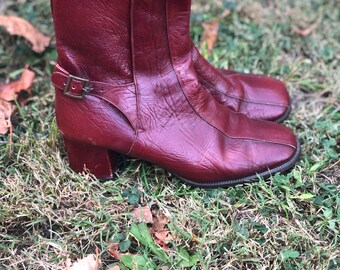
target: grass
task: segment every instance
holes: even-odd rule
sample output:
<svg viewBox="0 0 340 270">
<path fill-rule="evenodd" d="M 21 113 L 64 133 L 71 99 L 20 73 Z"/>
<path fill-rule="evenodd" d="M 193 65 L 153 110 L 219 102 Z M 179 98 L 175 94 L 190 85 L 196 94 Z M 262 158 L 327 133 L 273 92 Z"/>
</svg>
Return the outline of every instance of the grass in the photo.
<svg viewBox="0 0 340 270">
<path fill-rule="evenodd" d="M 121 167 L 117 181 L 99 182 L 90 175 L 77 175 L 68 167 L 64 150 L 54 119 L 53 90 L 48 80 L 56 57 L 55 42 L 41 55 L 33 53 L 25 41 L 8 35 L 0 28 L 0 82 L 16 78 L 26 63 L 38 74 L 30 104 L 21 108 L 13 117 L 14 124 L 13 145 L 9 145 L 9 135 L 0 136 L 0 269 L 62 269 L 67 258 L 76 259 L 99 250 L 105 269 L 116 262 L 108 251 L 109 241 L 117 241 L 140 261 L 149 264 L 152 270 L 165 266 L 174 269 L 339 269 L 340 261 L 339 239 L 340 203 L 339 189 L 340 185 L 339 141 L 340 121 L 340 86 L 339 67 L 340 53 L 339 2 L 326 0 L 238 1 L 194 1 L 192 21 L 192 37 L 198 44 L 202 31 L 201 23 L 217 16 L 227 7 L 234 11 L 221 22 L 219 40 L 213 55 L 208 56 L 203 45 L 201 50 L 215 66 L 266 74 L 284 79 L 293 98 L 293 112 L 285 124 L 295 130 L 304 145 L 301 159 L 290 173 L 274 175 L 269 181 L 226 189 L 206 190 L 190 188 L 159 168 L 137 160 L 127 160 Z M 170 219 L 168 226 L 174 239 L 170 244 L 168 254 L 165 258 L 153 243 L 141 239 L 138 233 L 147 234 L 144 227 L 136 222 L 130 213 L 139 205 L 148 205 L 156 212 L 163 213 Z M 27 19 L 49 35 L 53 34 L 48 0 L 22 1 L 19 6 L 14 0 L 7 0 L 0 4 L 0 13 L 15 14 Z M 321 21 L 316 30 L 305 38 L 291 31 L 296 28 L 306 29 L 321 17 Z"/>
</svg>

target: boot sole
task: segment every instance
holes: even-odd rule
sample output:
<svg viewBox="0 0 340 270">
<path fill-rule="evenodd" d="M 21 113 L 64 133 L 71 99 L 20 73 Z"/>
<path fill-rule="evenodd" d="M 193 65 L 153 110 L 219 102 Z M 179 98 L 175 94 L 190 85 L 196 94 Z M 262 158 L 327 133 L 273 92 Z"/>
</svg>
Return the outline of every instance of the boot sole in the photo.
<svg viewBox="0 0 340 270">
<path fill-rule="evenodd" d="M 289 116 L 292 110 L 291 104 L 290 104 L 287 110 L 284 115 L 283 115 L 279 118 L 276 120 L 274 120 L 274 122 L 279 123 L 281 123 L 286 120 Z"/>
<path fill-rule="evenodd" d="M 299 141 L 297 141 L 297 149 L 295 154 L 294 155 L 288 162 L 270 170 L 264 172 L 238 179 L 219 182 L 209 183 L 198 183 L 195 181 L 193 181 L 177 176 L 176 177 L 188 184 L 194 187 L 203 188 L 222 188 L 235 186 L 241 184 L 251 183 L 258 182 L 260 181 L 260 177 L 266 179 L 279 172 L 285 172 L 292 168 L 295 165 L 299 158 L 301 153 L 301 145 Z"/>
<path fill-rule="evenodd" d="M 252 183 L 259 182 L 261 177 L 262 178 L 266 179 L 279 172 L 285 172 L 292 168 L 297 162 L 300 156 L 301 152 L 301 145 L 299 141 L 297 141 L 297 148 L 296 152 L 292 158 L 287 162 L 273 169 L 267 171 L 242 178 L 233 180 L 229 180 L 220 182 L 206 183 L 199 183 L 195 181 L 190 180 L 174 175 L 179 179 L 185 183 L 193 187 L 209 189 L 216 188 L 225 188 L 248 183 Z M 100 181 L 109 181 L 114 180 L 114 178 L 96 178 Z"/>
<path fill-rule="evenodd" d="M 64 136 L 64 142 L 67 149 L 70 166 L 77 173 L 84 171 L 84 164 L 86 165 L 87 169 L 93 173 L 99 181 L 109 181 L 114 179 L 115 172 L 117 168 L 117 159 L 111 154 L 112 150 L 100 148 L 94 146 L 90 146 L 82 143 L 78 143 L 67 139 Z M 273 169 L 260 173 L 238 179 L 215 182 L 211 182 L 207 181 L 200 183 L 196 181 L 186 179 L 173 174 L 184 182 L 194 187 L 205 188 L 210 188 L 229 187 L 245 183 L 258 182 L 261 176 L 263 178 L 267 178 L 278 172 L 283 172 L 289 170 L 298 161 L 301 151 L 301 146 L 298 140 L 296 152 L 292 158 L 287 162 Z M 93 156 L 97 157 L 101 157 L 101 159 L 96 158 L 93 164 Z M 96 168 L 100 168 L 100 170 L 96 172 Z M 103 175 L 111 175 L 107 177 Z"/>
</svg>

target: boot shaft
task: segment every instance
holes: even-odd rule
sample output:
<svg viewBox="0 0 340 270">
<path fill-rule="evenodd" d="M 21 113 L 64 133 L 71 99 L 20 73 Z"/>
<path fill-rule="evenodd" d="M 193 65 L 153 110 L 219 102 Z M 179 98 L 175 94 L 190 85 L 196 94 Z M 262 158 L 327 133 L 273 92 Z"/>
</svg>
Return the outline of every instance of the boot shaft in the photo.
<svg viewBox="0 0 340 270">
<path fill-rule="evenodd" d="M 156 115 L 188 113 L 194 113 L 183 96 L 179 82 L 190 74 L 197 86 L 197 82 L 191 64 L 191 45 L 189 33 L 191 1 L 175 0 L 146 0 L 84 1 L 52 0 L 52 7 L 57 41 L 58 55 L 58 67 L 75 76 L 113 85 L 135 84 L 136 102 L 130 102 L 119 107 L 124 115 L 132 122 L 138 118 L 137 128 L 143 129 L 160 123 L 151 123 L 152 119 L 159 120 Z M 156 117 L 149 117 L 145 119 L 135 114 L 141 111 L 152 111 Z M 176 68 L 182 69 L 181 74 L 177 73 Z M 130 96 L 126 89 L 124 96 Z M 133 109 L 134 104 L 139 108 Z M 184 84 L 188 85 L 188 79 Z"/>
<path fill-rule="evenodd" d="M 86 77 L 110 83 L 113 81 L 118 84 L 125 84 L 133 82 L 134 54 L 143 54 L 149 61 L 148 65 L 143 67 L 144 71 L 157 62 L 162 65 L 162 59 L 168 60 L 170 55 L 168 44 L 168 34 L 174 32 L 178 33 L 175 39 L 177 43 L 175 55 L 180 52 L 181 47 L 188 53 L 188 45 L 191 49 L 189 33 L 189 26 L 191 1 L 187 0 L 123 0 L 85 1 L 51 0 L 57 42 L 58 64 L 71 73 L 82 77 Z M 144 44 L 134 45 L 135 40 L 143 40 Z M 151 55 L 154 51 L 158 51 L 158 55 Z M 168 26 L 177 30 L 167 30 Z"/>
<path fill-rule="evenodd" d="M 71 0 L 51 0 L 52 11 L 53 15 L 56 36 L 58 56 L 58 64 L 70 73 L 79 77 L 90 78 L 99 81 L 116 84 L 125 84 L 133 82 L 131 48 L 131 22 L 130 18 L 131 6 L 131 0 L 89 0 L 83 1 Z"/>
</svg>

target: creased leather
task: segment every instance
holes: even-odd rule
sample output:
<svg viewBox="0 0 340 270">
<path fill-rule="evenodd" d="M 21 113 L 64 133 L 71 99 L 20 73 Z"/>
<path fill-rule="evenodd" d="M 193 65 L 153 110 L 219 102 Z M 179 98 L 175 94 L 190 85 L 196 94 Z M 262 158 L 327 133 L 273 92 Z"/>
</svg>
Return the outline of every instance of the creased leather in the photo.
<svg viewBox="0 0 340 270">
<path fill-rule="evenodd" d="M 228 107 L 234 111 L 239 112 L 253 119 L 268 120 L 274 121 L 281 118 L 289 110 L 290 104 L 290 98 L 287 90 L 285 86 L 281 81 L 265 76 L 250 74 L 244 74 L 235 72 L 228 70 L 217 70 L 201 56 L 197 48 L 192 43 L 192 50 L 194 67 L 200 81 L 205 88 L 222 104 Z"/>
</svg>

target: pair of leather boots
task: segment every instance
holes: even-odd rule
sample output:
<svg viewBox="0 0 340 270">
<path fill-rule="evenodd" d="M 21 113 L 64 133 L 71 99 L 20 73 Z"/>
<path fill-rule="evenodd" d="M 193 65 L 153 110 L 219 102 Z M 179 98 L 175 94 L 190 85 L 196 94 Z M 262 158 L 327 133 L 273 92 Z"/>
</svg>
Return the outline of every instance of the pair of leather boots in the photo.
<svg viewBox="0 0 340 270">
<path fill-rule="evenodd" d="M 189 37 L 191 0 L 51 0 L 56 35 L 58 58 L 52 78 L 56 91 L 56 112 L 57 122 L 65 143 L 71 168 L 77 172 L 87 169 L 99 179 L 110 179 L 114 177 L 117 153 L 147 161 L 164 168 L 191 185 L 202 187 L 223 187 L 257 180 L 288 169 L 296 163 L 300 150 L 299 142 L 290 129 L 276 123 L 285 119 L 290 111 L 290 98 L 282 82 L 263 76 L 249 75 L 213 68 L 200 54 Z"/>
</svg>

